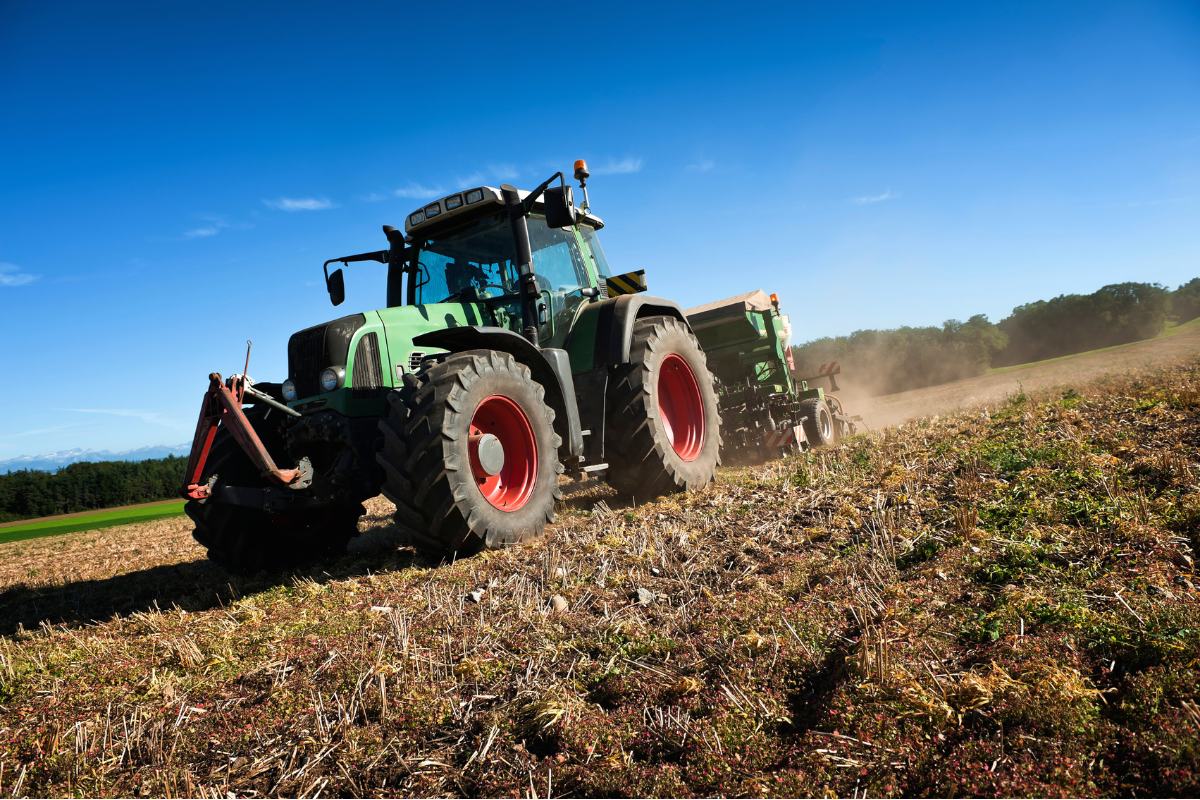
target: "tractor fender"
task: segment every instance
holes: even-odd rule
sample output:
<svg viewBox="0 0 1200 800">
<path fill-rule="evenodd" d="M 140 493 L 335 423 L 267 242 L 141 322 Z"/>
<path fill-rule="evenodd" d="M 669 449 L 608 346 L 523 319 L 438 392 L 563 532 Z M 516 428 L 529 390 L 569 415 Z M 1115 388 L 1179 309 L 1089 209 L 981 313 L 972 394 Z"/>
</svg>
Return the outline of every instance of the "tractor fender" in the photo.
<svg viewBox="0 0 1200 800">
<path fill-rule="evenodd" d="M 579 350 L 584 343 L 583 337 L 590 334 L 594 336 L 591 368 L 598 368 L 627 363 L 629 359 L 634 325 L 637 319 L 649 316 L 665 316 L 677 319 L 691 330 L 691 326 L 679 305 L 667 299 L 641 294 L 629 294 L 584 305 L 565 347 L 581 362 Z"/>
<path fill-rule="evenodd" d="M 550 348 L 539 348 L 517 333 L 501 327 L 467 325 L 427 332 L 412 339 L 415 345 L 440 348 L 453 353 L 476 349 L 488 349 L 508 353 L 531 370 L 533 379 L 543 386 L 547 403 L 555 412 L 555 428 L 568 455 L 578 457 L 583 453 L 583 435 L 575 389 L 569 359 L 565 350 Z"/>
</svg>

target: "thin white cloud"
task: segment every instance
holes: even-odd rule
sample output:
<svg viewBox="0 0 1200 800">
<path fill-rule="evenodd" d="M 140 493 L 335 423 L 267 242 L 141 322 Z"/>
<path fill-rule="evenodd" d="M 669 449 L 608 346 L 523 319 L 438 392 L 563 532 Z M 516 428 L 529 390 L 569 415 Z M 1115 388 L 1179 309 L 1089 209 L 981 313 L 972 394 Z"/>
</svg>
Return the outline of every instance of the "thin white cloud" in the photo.
<svg viewBox="0 0 1200 800">
<path fill-rule="evenodd" d="M 405 186 L 392 190 L 395 197 L 410 199 L 423 199 L 437 197 L 445 194 L 445 190 L 439 186 L 432 187 L 412 182 Z"/>
<path fill-rule="evenodd" d="M 520 176 L 520 172 L 513 164 L 493 164 L 488 166 L 488 171 L 493 178 L 500 181 L 509 181 L 514 180 Z"/>
<path fill-rule="evenodd" d="M 237 222 L 231 222 L 223 216 L 210 214 L 199 214 L 195 217 L 201 222 L 194 227 L 186 230 L 182 234 L 183 239 L 201 239 L 214 237 L 226 230 L 245 230 L 253 227 L 251 223 Z"/>
<path fill-rule="evenodd" d="M 457 177 L 456 182 L 458 186 L 467 187 L 483 184 L 487 181 L 488 175 L 482 171 L 478 170 L 469 174 Z"/>
<path fill-rule="evenodd" d="M 631 174 L 640 172 L 643 166 L 643 159 L 639 157 L 627 157 L 619 160 L 609 160 L 592 167 L 591 172 L 594 175 L 612 175 Z"/>
<path fill-rule="evenodd" d="M 493 182 L 506 182 L 515 180 L 521 176 L 522 171 L 512 164 L 507 163 L 489 164 L 485 169 L 476 170 L 471 173 L 457 177 L 457 186 L 466 187 Z"/>
<path fill-rule="evenodd" d="M 23 271 L 18 265 L 7 262 L 0 262 L 0 287 L 15 287 L 27 285 L 37 280 L 40 276 Z"/>
<path fill-rule="evenodd" d="M 377 192 L 372 192 L 361 196 L 359 198 L 362 202 L 373 203 L 381 202 L 390 198 L 390 195 Z"/>
<path fill-rule="evenodd" d="M 1170 205 L 1193 202 L 1197 199 L 1196 196 L 1172 196 L 1153 199 L 1129 201 L 1119 205 L 1119 207 L 1132 208 L 1152 207 L 1166 205 Z"/>
<path fill-rule="evenodd" d="M 162 412 L 132 409 L 117 408 L 113 409 L 93 408 L 67 408 L 60 410 L 69 412 L 137 419 L 144 423 L 171 428 L 177 428 L 181 427 L 179 423 Z"/>
<path fill-rule="evenodd" d="M 714 160 L 707 158 L 702 158 L 685 166 L 686 170 L 693 172 L 705 173 L 714 169 L 716 165 Z"/>
<path fill-rule="evenodd" d="M 86 426 L 81 424 L 75 423 L 54 426 L 36 429 L 32 429 L 15 433 L 0 435 L 0 439 L 7 440 L 37 436 L 58 432 L 70 429 L 75 429 Z"/>
<path fill-rule="evenodd" d="M 328 198 L 320 197 L 303 197 L 299 198 L 287 197 L 280 197 L 275 199 L 264 199 L 263 203 L 271 208 L 289 212 L 325 210 L 335 206 Z"/>
<path fill-rule="evenodd" d="M 870 205 L 884 202 L 900 197 L 898 193 L 893 192 L 889 189 L 879 194 L 873 195 L 868 195 L 851 198 L 851 202 L 857 205 Z"/>
</svg>

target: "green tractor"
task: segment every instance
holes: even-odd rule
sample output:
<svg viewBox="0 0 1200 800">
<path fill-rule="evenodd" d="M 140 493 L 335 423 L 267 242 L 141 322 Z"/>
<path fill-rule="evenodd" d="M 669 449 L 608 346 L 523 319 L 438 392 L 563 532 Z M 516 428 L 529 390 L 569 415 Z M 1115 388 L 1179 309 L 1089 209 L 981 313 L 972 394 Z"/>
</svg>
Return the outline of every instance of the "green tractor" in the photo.
<svg viewBox="0 0 1200 800">
<path fill-rule="evenodd" d="M 298 331 L 288 342 L 288 380 L 275 384 L 210 374 L 182 491 L 197 540 L 213 560 L 237 573 L 294 564 L 341 551 L 356 531 L 364 500 L 382 492 L 396 505 L 395 521 L 416 548 L 440 556 L 502 547 L 534 537 L 553 519 L 562 476 L 603 476 L 618 491 L 637 500 L 704 486 L 714 479 L 721 445 L 718 401 L 705 356 L 682 310 L 674 302 L 646 295 L 643 272 L 612 276 L 596 234 L 604 223 L 588 209 L 586 163 L 574 165 L 584 200 L 578 208 L 562 172 L 528 192 L 510 186 L 473 188 L 446 196 L 409 214 L 404 232 L 384 225 L 388 249 L 331 259 L 324 264 L 326 287 L 335 307 L 346 297 L 343 270 L 329 265 L 374 262 L 387 265 L 387 305 Z"/>
<path fill-rule="evenodd" d="M 841 367 L 835 362 L 823 365 L 815 376 L 804 379 L 794 377 L 794 363 L 789 344 L 791 330 L 789 317 L 781 312 L 778 296 L 757 290 L 687 310 L 688 320 L 708 357 L 708 366 L 714 375 L 723 419 L 725 445 L 743 462 L 762 461 L 802 449 L 825 446 L 855 432 L 861 417 L 847 415 L 837 397 L 810 383 L 827 378 L 831 391 L 838 391 L 836 379 Z"/>
</svg>

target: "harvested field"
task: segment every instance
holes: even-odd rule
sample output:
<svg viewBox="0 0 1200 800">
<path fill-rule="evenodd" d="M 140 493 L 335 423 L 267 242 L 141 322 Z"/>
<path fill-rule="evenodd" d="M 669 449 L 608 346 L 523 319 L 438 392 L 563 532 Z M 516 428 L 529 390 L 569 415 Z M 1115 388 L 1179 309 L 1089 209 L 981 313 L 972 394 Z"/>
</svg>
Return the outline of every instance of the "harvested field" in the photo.
<svg viewBox="0 0 1200 800">
<path fill-rule="evenodd" d="M 727 469 L 710 490 L 627 508 L 599 485 L 575 490 L 543 543 L 444 565 L 422 562 L 394 540 L 383 500 L 374 501 L 354 553 L 322 571 L 234 581 L 200 560 L 182 518 L 0 546 L 0 793 L 45 795 L 821 795 L 1193 795 L 1200 791 L 1200 589 L 1193 559 L 1200 542 L 1200 370 L 1192 363 L 1133 378 L 1105 380 L 870 433 L 833 448 L 751 468 Z"/>
</svg>

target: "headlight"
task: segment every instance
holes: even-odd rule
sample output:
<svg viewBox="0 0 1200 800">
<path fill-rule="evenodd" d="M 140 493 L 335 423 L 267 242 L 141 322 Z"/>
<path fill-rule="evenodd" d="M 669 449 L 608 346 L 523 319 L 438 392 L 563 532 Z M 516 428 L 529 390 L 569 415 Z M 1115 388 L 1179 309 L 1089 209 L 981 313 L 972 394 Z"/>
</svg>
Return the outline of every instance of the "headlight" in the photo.
<svg viewBox="0 0 1200 800">
<path fill-rule="evenodd" d="M 320 376 L 320 383 L 323 390 L 329 392 L 338 388 L 341 384 L 344 377 L 344 369 L 340 367 L 333 367 L 323 370 Z"/>
<path fill-rule="evenodd" d="M 294 382 L 290 379 L 283 381 L 281 389 L 284 400 L 290 402 L 297 399 L 297 392 Z"/>
</svg>

